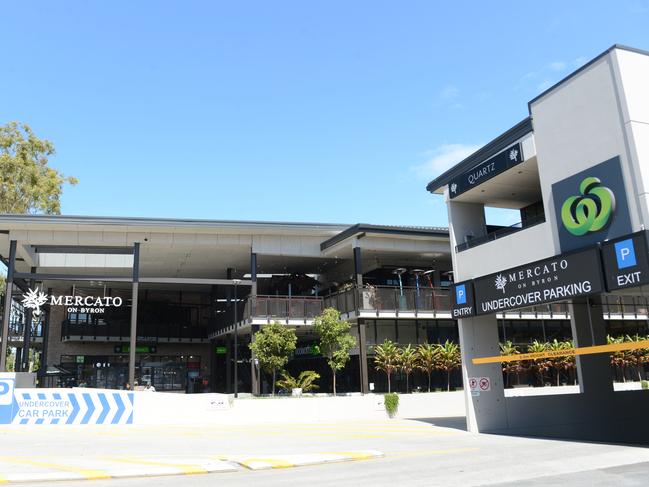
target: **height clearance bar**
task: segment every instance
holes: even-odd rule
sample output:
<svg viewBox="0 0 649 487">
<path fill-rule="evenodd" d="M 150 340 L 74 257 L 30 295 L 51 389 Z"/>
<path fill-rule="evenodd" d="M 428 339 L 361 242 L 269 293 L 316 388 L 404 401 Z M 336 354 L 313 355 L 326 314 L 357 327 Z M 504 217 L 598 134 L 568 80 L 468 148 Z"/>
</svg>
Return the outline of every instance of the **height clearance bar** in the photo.
<svg viewBox="0 0 649 487">
<path fill-rule="evenodd" d="M 570 356 L 617 352 L 619 351 L 649 348 L 649 340 L 642 340 L 642 341 L 622 343 L 573 348 L 562 350 L 539 352 L 500 356 L 483 357 L 471 359 L 474 365 L 494 363 L 519 361 L 546 358 L 551 358 L 559 356 Z"/>
</svg>

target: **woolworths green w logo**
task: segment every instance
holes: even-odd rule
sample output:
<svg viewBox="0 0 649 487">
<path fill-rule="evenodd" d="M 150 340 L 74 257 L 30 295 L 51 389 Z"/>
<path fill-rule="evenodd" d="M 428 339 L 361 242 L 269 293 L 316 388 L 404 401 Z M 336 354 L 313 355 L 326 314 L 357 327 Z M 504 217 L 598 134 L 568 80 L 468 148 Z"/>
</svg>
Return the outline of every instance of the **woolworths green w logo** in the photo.
<svg viewBox="0 0 649 487">
<path fill-rule="evenodd" d="M 561 217 L 564 227 L 572 234 L 576 236 L 581 236 L 591 232 L 596 232 L 603 229 L 608 225 L 615 210 L 615 197 L 613 192 L 608 188 L 602 185 L 600 179 L 595 177 L 586 177 L 580 184 L 579 188 L 581 195 L 568 197 L 564 202 L 561 209 Z"/>
</svg>

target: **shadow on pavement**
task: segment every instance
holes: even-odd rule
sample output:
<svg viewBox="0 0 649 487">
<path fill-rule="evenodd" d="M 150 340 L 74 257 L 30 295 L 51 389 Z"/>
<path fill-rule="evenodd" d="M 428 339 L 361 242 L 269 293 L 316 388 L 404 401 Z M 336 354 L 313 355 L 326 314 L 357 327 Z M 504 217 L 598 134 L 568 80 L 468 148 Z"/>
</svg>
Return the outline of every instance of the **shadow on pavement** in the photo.
<svg viewBox="0 0 649 487">
<path fill-rule="evenodd" d="M 459 429 L 457 430 L 467 431 L 466 418 L 465 416 L 460 416 L 458 417 L 451 417 L 429 418 L 413 418 L 413 420 L 424 422 L 435 426 L 448 428 Z"/>
</svg>

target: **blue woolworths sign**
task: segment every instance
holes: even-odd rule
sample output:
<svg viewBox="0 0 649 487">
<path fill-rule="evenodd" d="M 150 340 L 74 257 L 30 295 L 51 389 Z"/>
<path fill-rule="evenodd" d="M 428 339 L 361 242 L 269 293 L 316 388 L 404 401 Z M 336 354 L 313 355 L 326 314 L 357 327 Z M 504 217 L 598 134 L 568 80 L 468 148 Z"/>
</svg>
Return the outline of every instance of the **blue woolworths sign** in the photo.
<svg viewBox="0 0 649 487">
<path fill-rule="evenodd" d="M 7 374 L 0 374 L 0 424 L 133 424 L 134 394 L 129 392 L 115 391 L 108 392 L 68 390 L 16 389 L 14 379 Z"/>
</svg>

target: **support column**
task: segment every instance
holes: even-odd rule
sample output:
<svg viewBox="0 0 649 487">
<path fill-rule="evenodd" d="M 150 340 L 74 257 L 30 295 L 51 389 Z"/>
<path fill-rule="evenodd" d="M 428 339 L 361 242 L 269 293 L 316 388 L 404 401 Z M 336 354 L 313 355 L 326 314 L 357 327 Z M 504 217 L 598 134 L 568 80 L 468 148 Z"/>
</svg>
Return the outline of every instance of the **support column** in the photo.
<svg viewBox="0 0 649 487">
<path fill-rule="evenodd" d="M 250 270 L 251 280 L 252 283 L 249 297 L 250 303 L 250 310 L 253 316 L 255 313 L 256 307 L 257 285 L 257 255 L 255 252 L 251 252 Z M 256 355 L 251 350 L 251 359 L 250 363 L 251 369 L 251 393 L 254 395 L 260 395 L 259 368 L 256 362 Z M 253 343 L 255 339 L 255 333 L 260 330 L 260 325 L 251 325 L 251 343 Z"/>
<path fill-rule="evenodd" d="M 505 404 L 503 375 L 500 363 L 474 365 L 471 360 L 476 357 L 495 356 L 500 354 L 497 316 L 493 314 L 470 318 L 465 318 L 458 320 L 458 324 L 462 359 L 462 374 L 467 416 L 467 425 L 468 431 L 475 433 L 506 429 L 508 424 Z M 469 377 L 488 377 L 491 384 L 490 390 L 474 395 L 470 392 Z"/>
<path fill-rule="evenodd" d="M 0 348 L 0 372 L 7 372 L 6 365 L 9 327 L 12 303 L 13 284 L 14 272 L 15 268 L 16 248 L 17 243 L 16 240 L 10 240 L 10 249 L 5 291 L 3 317 L 2 328 L 2 340 Z"/>
<path fill-rule="evenodd" d="M 358 332 L 360 376 L 360 387 L 362 395 L 370 392 L 369 390 L 368 367 L 367 362 L 366 329 L 366 325 L 364 320 L 360 319 L 358 321 Z"/>
<path fill-rule="evenodd" d="M 256 355 L 251 351 L 251 384 L 252 382 L 251 391 L 254 396 L 260 395 L 260 386 L 259 367 L 257 363 Z M 260 330 L 260 325 L 251 325 L 251 343 L 254 343 L 255 339 L 255 333 Z"/>
<path fill-rule="evenodd" d="M 137 334 L 137 310 L 139 286 L 139 256 L 140 246 L 139 242 L 135 242 L 133 252 L 133 264 L 132 287 L 132 301 L 130 323 L 130 343 L 129 356 L 129 382 L 133 388 L 135 381 L 136 342 Z"/>
<path fill-rule="evenodd" d="M 40 361 L 40 367 L 38 371 L 38 374 L 40 378 L 39 386 L 43 386 L 43 380 L 46 376 L 48 355 L 49 339 L 50 322 L 51 312 L 51 307 L 48 305 L 46 309 L 42 324 L 42 331 L 43 335 L 42 350 Z M 52 296 L 52 288 L 48 288 L 48 296 Z"/>
<path fill-rule="evenodd" d="M 360 389 L 362 394 L 369 394 L 369 388 L 367 362 L 366 327 L 364 320 L 358 318 L 358 334 L 359 356 Z M 363 292 L 362 257 L 361 248 L 356 241 L 353 248 L 354 269 L 356 289 L 355 294 L 356 312 L 358 317 L 359 310 L 363 308 L 362 303 Z"/>
<path fill-rule="evenodd" d="M 574 299 L 569 305 L 571 320 L 572 335 L 575 347 L 582 347 L 606 344 L 606 327 L 602 312 L 600 295 L 595 297 Z M 576 360 L 577 374 L 580 388 L 580 392 L 588 394 L 598 393 L 609 394 L 613 392 L 613 382 L 611 378 L 610 359 L 607 353 L 586 355 L 577 355 Z"/>
<path fill-rule="evenodd" d="M 21 366 L 19 371 L 29 372 L 29 352 L 30 348 L 33 313 L 33 309 L 29 308 L 25 311 L 24 322 L 23 349 L 22 354 Z M 36 281 L 32 278 L 29 282 L 29 289 L 34 290 L 36 286 Z M 36 273 L 36 267 L 32 267 L 31 270 L 32 275 Z"/>
<path fill-rule="evenodd" d="M 251 297 L 256 297 L 257 293 L 257 255 L 255 252 L 251 252 L 250 270 L 251 278 L 251 289 L 250 293 Z"/>
<path fill-rule="evenodd" d="M 226 346 L 226 393 L 230 394 L 232 391 L 232 342 L 229 334 L 225 336 Z"/>
<path fill-rule="evenodd" d="M 356 284 L 361 290 L 363 286 L 362 264 L 361 255 L 361 248 L 357 244 L 353 248 L 354 265 L 354 269 Z"/>
</svg>

